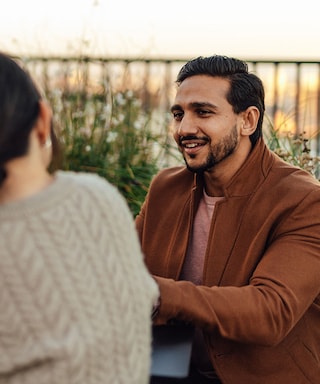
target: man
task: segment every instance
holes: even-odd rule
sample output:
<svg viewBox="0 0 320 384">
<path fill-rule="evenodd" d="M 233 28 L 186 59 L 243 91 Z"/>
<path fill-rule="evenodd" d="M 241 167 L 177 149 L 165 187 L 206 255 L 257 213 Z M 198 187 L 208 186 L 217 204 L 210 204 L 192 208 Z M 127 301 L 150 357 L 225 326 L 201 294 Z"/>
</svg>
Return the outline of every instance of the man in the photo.
<svg viewBox="0 0 320 384">
<path fill-rule="evenodd" d="M 159 325 L 173 321 L 193 324 L 196 328 L 189 378 L 184 380 L 165 379 L 153 382 L 166 383 L 281 384 L 320 384 L 320 187 L 318 181 L 308 173 L 284 162 L 268 149 L 263 140 L 262 127 L 264 112 L 264 91 L 262 81 L 249 71 L 246 63 L 236 59 L 217 55 L 208 58 L 199 57 L 185 64 L 177 76 L 178 90 L 171 110 L 174 122 L 174 136 L 187 167 L 175 167 L 161 171 L 154 179 L 136 223 L 148 267 L 159 285 L 161 298 L 154 324 Z"/>
</svg>

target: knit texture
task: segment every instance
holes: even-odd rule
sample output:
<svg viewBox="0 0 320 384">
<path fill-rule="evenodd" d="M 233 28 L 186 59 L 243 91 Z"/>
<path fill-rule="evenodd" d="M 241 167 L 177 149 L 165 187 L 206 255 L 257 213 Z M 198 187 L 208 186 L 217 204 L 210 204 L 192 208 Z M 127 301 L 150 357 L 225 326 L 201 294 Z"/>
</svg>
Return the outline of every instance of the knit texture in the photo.
<svg viewBox="0 0 320 384">
<path fill-rule="evenodd" d="M 56 174 L 55 181 L 45 190 L 30 198 L 0 206 L 0 384 L 148 384 L 151 352 L 151 311 L 158 294 L 157 286 L 145 267 L 132 216 L 124 199 L 114 186 L 96 175 L 60 171 Z"/>
</svg>

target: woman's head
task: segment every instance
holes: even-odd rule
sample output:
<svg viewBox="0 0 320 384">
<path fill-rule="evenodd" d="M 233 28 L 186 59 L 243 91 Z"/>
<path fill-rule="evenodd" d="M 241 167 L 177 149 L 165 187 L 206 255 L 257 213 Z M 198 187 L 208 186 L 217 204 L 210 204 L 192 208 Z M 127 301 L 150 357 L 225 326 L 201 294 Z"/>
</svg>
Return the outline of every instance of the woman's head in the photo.
<svg viewBox="0 0 320 384">
<path fill-rule="evenodd" d="M 5 165 L 8 161 L 25 155 L 28 151 L 30 134 L 40 113 L 40 106 L 41 96 L 39 91 L 29 75 L 17 62 L 4 53 L 0 53 L 0 185 L 6 177 Z"/>
</svg>

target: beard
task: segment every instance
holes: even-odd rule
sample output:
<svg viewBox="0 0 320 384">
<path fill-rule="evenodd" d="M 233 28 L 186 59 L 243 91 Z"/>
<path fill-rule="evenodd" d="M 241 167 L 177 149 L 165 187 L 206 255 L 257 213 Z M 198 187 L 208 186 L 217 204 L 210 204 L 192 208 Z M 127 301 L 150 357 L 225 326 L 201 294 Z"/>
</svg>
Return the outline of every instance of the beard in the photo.
<svg viewBox="0 0 320 384">
<path fill-rule="evenodd" d="M 191 171 L 195 173 L 202 173 L 211 169 L 216 165 L 220 163 L 231 155 L 234 151 L 238 144 L 238 138 L 239 138 L 236 125 L 234 126 L 229 134 L 222 138 L 219 142 L 214 145 L 210 146 L 210 151 L 205 162 L 197 166 L 190 166 L 185 156 L 184 158 L 187 168 Z"/>
</svg>

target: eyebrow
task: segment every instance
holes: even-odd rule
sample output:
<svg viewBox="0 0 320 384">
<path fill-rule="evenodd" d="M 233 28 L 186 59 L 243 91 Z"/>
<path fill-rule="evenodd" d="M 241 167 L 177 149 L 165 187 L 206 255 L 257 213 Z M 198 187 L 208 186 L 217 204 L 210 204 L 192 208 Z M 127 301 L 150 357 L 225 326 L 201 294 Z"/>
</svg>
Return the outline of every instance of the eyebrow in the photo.
<svg viewBox="0 0 320 384">
<path fill-rule="evenodd" d="M 189 107 L 196 109 L 197 108 L 209 107 L 210 108 L 217 109 L 217 106 L 211 103 L 207 102 L 191 102 L 189 105 Z M 176 110 L 180 110 L 184 109 L 178 104 L 176 104 L 172 106 L 170 110 L 172 112 Z"/>
</svg>

